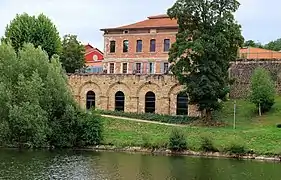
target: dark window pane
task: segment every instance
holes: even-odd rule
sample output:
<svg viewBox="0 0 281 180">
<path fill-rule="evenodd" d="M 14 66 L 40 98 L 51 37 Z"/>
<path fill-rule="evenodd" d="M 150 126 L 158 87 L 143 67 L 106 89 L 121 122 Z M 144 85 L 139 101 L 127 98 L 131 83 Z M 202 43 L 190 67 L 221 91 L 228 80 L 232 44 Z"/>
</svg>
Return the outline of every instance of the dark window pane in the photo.
<svg viewBox="0 0 281 180">
<path fill-rule="evenodd" d="M 122 91 L 118 91 L 115 95 L 115 110 L 118 111 L 124 111 L 125 101 L 125 97 L 123 92 Z"/>
<path fill-rule="evenodd" d="M 187 97 L 186 93 L 179 93 L 177 96 L 177 107 L 176 114 L 179 115 L 188 115 L 188 95 Z"/>
<path fill-rule="evenodd" d="M 109 66 L 110 70 L 109 68 L 109 73 L 112 74 L 114 73 L 114 63 L 110 63 L 110 68 Z"/>
<path fill-rule="evenodd" d="M 145 96 L 145 113 L 155 113 L 155 94 L 152 92 L 147 92 Z"/>
<path fill-rule="evenodd" d="M 110 41 L 110 53 L 114 53 L 115 51 L 115 41 Z"/>
<path fill-rule="evenodd" d="M 165 52 L 169 51 L 170 47 L 170 39 L 165 39 L 164 42 L 164 52 Z"/>
<path fill-rule="evenodd" d="M 128 40 L 124 40 L 123 43 L 123 52 L 128 52 L 129 45 L 129 41 Z"/>
<path fill-rule="evenodd" d="M 95 106 L 95 93 L 93 91 L 89 91 L 88 93 L 87 91 L 86 98 L 86 108 L 89 109 L 93 108 L 94 110 Z"/>
<path fill-rule="evenodd" d="M 127 72 L 127 63 L 123 63 L 123 73 L 126 74 Z"/>
<path fill-rule="evenodd" d="M 137 40 L 137 43 L 136 52 L 142 52 L 142 40 Z"/>
<path fill-rule="evenodd" d="M 153 39 L 151 40 L 150 41 L 150 52 L 155 52 L 156 50 L 156 41 L 157 40 Z"/>
</svg>

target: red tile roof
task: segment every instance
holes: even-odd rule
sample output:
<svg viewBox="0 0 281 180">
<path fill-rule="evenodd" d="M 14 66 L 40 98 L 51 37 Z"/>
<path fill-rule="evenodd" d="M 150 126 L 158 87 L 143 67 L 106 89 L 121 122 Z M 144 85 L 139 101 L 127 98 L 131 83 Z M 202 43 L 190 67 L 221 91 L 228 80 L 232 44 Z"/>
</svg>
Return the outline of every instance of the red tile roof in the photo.
<svg viewBox="0 0 281 180">
<path fill-rule="evenodd" d="M 114 28 L 109 28 L 101 29 L 102 31 L 109 30 L 118 30 L 135 29 L 153 28 L 176 28 L 178 27 L 177 20 L 173 19 L 170 19 L 168 15 L 159 15 L 155 16 L 152 16 L 148 17 L 148 19 L 142 21 L 127 25 Z"/>
<path fill-rule="evenodd" d="M 246 48 L 241 48 L 239 51 L 239 58 L 246 59 L 281 59 L 281 52 L 269 50 L 260 48 L 252 47 L 244 47 Z"/>
</svg>

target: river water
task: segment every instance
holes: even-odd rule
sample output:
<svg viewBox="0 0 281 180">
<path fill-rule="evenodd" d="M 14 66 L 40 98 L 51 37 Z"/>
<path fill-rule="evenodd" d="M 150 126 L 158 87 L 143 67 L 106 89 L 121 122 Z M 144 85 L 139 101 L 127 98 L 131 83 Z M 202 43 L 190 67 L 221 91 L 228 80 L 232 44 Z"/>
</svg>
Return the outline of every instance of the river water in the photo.
<svg viewBox="0 0 281 180">
<path fill-rule="evenodd" d="M 0 179 L 15 180 L 31 180 L 36 179 L 40 180 L 47 179 L 94 180 L 194 180 L 270 180 L 281 180 L 281 163 L 263 162 L 244 160 L 222 159 L 170 156 L 159 156 L 110 152 L 60 151 L 29 151 L 7 150 L 0 150 Z"/>
</svg>

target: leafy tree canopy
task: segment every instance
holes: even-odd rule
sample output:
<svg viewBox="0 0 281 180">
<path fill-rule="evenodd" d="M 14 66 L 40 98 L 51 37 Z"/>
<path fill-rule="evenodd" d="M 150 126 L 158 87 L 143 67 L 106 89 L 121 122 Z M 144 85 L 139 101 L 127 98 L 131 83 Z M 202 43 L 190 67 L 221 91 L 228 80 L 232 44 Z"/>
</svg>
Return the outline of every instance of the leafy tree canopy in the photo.
<svg viewBox="0 0 281 180">
<path fill-rule="evenodd" d="M 256 42 L 253 40 L 248 40 L 244 42 L 243 46 L 249 47 L 253 47 L 264 48 L 262 44 L 258 42 Z"/>
<path fill-rule="evenodd" d="M 84 112 L 78 107 L 73 98 L 67 83 L 67 79 L 61 66 L 58 56 L 53 56 L 50 61 L 47 53 L 40 48 L 36 48 L 31 44 L 24 44 L 22 48 L 16 53 L 12 46 L 2 43 L 0 46 L 0 146 L 7 144 L 18 145 L 28 144 L 30 146 L 40 147 L 44 146 L 67 147 L 90 145 L 98 144 L 101 140 L 101 125 L 98 117 Z"/>
<path fill-rule="evenodd" d="M 77 40 L 77 36 L 73 35 L 65 35 L 63 39 L 62 46 L 62 54 L 60 58 L 63 66 L 67 73 L 73 73 L 76 71 L 74 70 L 80 69 L 84 66 L 85 62 L 85 58 L 84 56 L 85 50 L 83 45 Z"/>
<path fill-rule="evenodd" d="M 281 49 L 281 38 L 278 39 L 273 41 L 272 41 L 265 45 L 264 44 L 264 48 L 275 51 L 280 51 Z"/>
<path fill-rule="evenodd" d="M 29 16 L 26 12 L 22 14 L 17 14 L 15 18 L 11 21 L 9 25 L 6 26 L 5 36 L 2 40 L 7 43 L 10 42 L 16 51 L 17 51 L 23 47 L 24 43 L 32 43 L 36 47 L 41 46 L 43 50 L 45 50 L 51 58 L 53 54 L 61 54 L 61 42 L 59 34 L 55 26 L 49 18 L 42 14 L 37 17 L 33 16 Z"/>
<path fill-rule="evenodd" d="M 257 68 L 254 72 L 252 77 L 251 80 L 251 91 L 250 98 L 251 102 L 255 104 L 258 109 L 260 107 L 262 112 L 265 112 L 270 110 L 274 103 L 275 93 L 275 86 L 273 81 L 271 78 L 270 73 L 266 70 L 262 68 Z"/>
<path fill-rule="evenodd" d="M 237 10 L 240 4 L 235 0 L 177 0 L 175 4 L 168 10 L 168 15 L 172 18 L 177 19 L 179 26 L 179 30 L 176 37 L 176 41 L 172 46 L 169 53 L 169 60 L 172 64 L 171 70 L 178 78 L 181 84 L 185 85 L 186 91 L 189 95 L 191 105 L 192 104 L 197 104 L 200 110 L 204 113 L 207 120 L 211 120 L 211 112 L 214 110 L 219 109 L 219 99 L 224 99 L 227 93 L 228 81 L 228 74 L 229 62 L 236 59 L 238 53 L 238 48 L 242 46 L 244 40 L 241 34 L 241 26 L 235 21 L 233 13 Z"/>
</svg>

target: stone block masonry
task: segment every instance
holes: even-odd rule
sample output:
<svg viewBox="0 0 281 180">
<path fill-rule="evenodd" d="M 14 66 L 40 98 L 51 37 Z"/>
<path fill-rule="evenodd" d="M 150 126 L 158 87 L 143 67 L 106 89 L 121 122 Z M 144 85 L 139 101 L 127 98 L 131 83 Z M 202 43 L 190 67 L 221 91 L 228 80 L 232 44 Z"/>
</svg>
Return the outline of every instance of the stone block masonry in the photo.
<svg viewBox="0 0 281 180">
<path fill-rule="evenodd" d="M 141 113 L 145 112 L 146 100 L 145 96 L 147 92 L 153 92 L 155 95 L 155 113 L 162 114 L 176 115 L 177 109 L 177 96 L 184 88 L 181 86 L 173 75 L 144 75 L 122 74 L 73 74 L 68 76 L 68 82 L 72 92 L 76 100 L 81 106 L 81 107 L 86 108 L 87 98 L 87 94 L 89 91 L 93 91 L 95 95 L 95 108 L 105 110 L 115 110 L 116 100 L 115 94 L 119 91 L 124 92 L 124 112 L 136 112 Z M 197 110 L 197 106 L 193 105 L 189 105 L 187 109 L 187 114 L 190 116 L 199 116 L 200 114 Z"/>
</svg>

